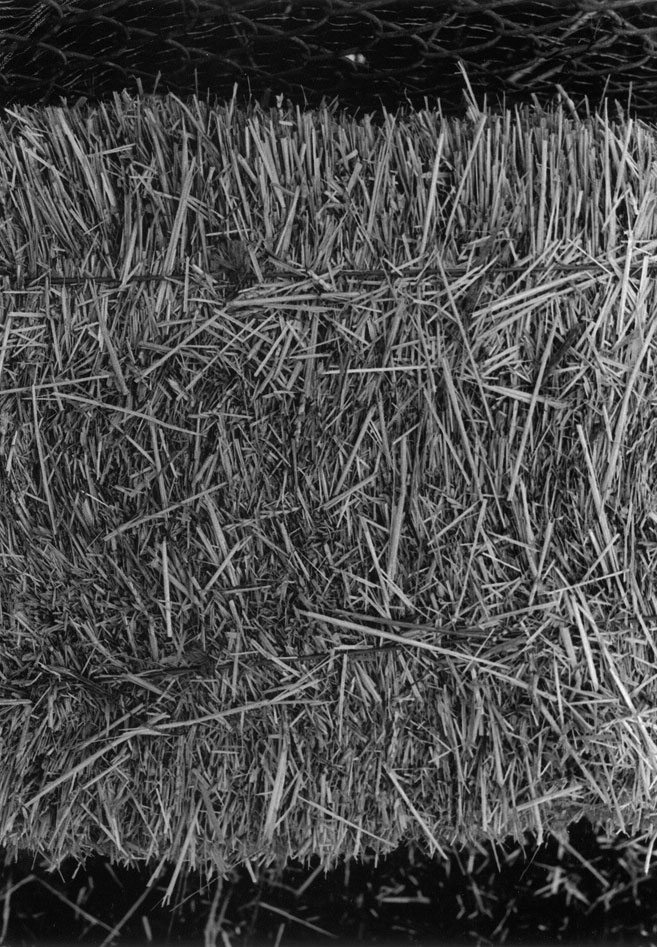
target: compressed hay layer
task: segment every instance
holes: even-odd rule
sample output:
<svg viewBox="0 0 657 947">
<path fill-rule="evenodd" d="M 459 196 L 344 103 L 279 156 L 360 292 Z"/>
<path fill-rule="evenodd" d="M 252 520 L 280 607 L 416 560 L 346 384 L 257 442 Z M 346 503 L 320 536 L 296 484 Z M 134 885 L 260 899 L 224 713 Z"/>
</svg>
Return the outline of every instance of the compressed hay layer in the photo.
<svg viewBox="0 0 657 947">
<path fill-rule="evenodd" d="M 53 860 L 102 852 L 129 863 L 154 857 L 222 872 L 236 863 L 318 855 L 323 863 L 419 838 L 432 853 L 452 844 L 558 829 L 580 813 L 630 833 L 654 819 L 655 555 L 654 235 L 656 139 L 648 127 L 554 113 L 481 114 L 446 122 L 437 111 L 387 117 L 380 128 L 322 112 L 250 111 L 172 99 L 123 98 L 96 108 L 15 110 L 0 128 L 0 301 L 0 589 L 1 723 L 0 842 L 10 848 L 40 849 Z"/>
</svg>

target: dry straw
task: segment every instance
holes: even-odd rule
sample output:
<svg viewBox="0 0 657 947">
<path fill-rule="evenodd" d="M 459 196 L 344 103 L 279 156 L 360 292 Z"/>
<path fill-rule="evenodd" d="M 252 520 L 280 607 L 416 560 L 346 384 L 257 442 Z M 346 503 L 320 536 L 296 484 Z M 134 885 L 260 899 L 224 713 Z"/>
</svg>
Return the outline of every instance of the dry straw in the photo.
<svg viewBox="0 0 657 947">
<path fill-rule="evenodd" d="M 580 813 L 629 833 L 653 825 L 657 758 L 655 739 L 655 288 L 655 134 L 645 126 L 594 115 L 582 120 L 564 110 L 484 113 L 448 121 L 432 110 L 356 122 L 326 109 L 309 113 L 121 96 L 102 106 L 9 111 L 0 127 L 0 399 L 1 711 L 0 841 L 10 848 L 41 849 L 53 861 L 100 851 L 125 862 L 156 859 L 222 872 L 230 865 L 318 855 L 323 864 L 414 838 L 436 853 L 456 843 L 557 830 Z"/>
</svg>

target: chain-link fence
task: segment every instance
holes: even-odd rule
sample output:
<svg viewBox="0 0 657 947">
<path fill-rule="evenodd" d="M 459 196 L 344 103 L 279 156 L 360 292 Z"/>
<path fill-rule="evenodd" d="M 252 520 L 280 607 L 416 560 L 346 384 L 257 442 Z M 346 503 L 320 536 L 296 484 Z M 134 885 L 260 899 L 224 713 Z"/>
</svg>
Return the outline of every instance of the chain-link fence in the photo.
<svg viewBox="0 0 657 947">
<path fill-rule="evenodd" d="M 244 93 L 267 103 L 277 93 L 311 105 L 337 97 L 346 109 L 392 108 L 405 103 L 417 107 L 439 95 L 446 113 L 461 111 L 463 82 L 457 63 L 462 59 L 478 98 L 486 91 L 492 103 L 504 94 L 509 104 L 535 96 L 543 103 L 554 96 L 560 85 L 577 104 L 586 95 L 595 106 L 604 93 L 626 105 L 631 87 L 631 110 L 650 119 L 657 111 L 657 4 L 652 0 L 440 0 L 430 3 L 410 3 L 405 0 L 164 0 L 154 3 L 147 0 L 0 0 L 0 105 L 59 102 L 61 98 L 98 100 L 124 87 L 133 92 L 211 93 L 228 98 L 236 82 Z"/>
</svg>

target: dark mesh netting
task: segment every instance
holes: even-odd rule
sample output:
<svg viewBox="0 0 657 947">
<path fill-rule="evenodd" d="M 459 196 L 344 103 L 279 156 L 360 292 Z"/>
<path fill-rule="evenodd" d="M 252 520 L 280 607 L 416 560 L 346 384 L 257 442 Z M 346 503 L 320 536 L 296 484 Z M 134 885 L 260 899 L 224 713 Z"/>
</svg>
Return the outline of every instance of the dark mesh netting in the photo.
<svg viewBox="0 0 657 947">
<path fill-rule="evenodd" d="M 432 3 L 395 2 L 391 0 L 258 0 L 57 0 L 0 0 L 0 105 L 59 102 L 61 98 L 98 100 L 120 90 L 230 96 L 236 82 L 246 98 L 252 94 L 264 104 L 279 94 L 312 106 L 336 97 L 347 110 L 408 105 L 419 107 L 440 97 L 445 113 L 463 109 L 463 80 L 457 64 L 462 60 L 479 101 L 486 92 L 492 105 L 505 96 L 508 105 L 535 97 L 543 104 L 554 98 L 560 86 L 578 105 L 586 95 L 594 107 L 604 94 L 626 106 L 631 87 L 630 111 L 649 119 L 655 112 L 657 13 L 656 0 L 438 0 Z"/>
</svg>

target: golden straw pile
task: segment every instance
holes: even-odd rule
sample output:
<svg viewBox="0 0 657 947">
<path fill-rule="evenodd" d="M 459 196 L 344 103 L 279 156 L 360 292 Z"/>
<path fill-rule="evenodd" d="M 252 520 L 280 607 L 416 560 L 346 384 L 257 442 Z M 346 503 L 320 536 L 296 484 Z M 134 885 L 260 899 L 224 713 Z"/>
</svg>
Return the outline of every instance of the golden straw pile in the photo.
<svg viewBox="0 0 657 947">
<path fill-rule="evenodd" d="M 105 105 L 9 111 L 0 126 L 0 714 L 0 845 L 41 851 L 53 861 L 100 852 L 130 864 L 152 858 L 221 873 L 233 865 L 318 855 L 325 866 L 368 849 L 383 853 L 412 837 L 439 854 L 454 844 L 559 830 L 579 813 L 628 833 L 655 825 L 656 567 L 657 558 L 655 309 L 657 138 L 647 125 L 567 111 L 479 112 L 447 121 L 437 109 L 355 121 L 330 110 L 252 109 L 124 95 Z"/>
</svg>

